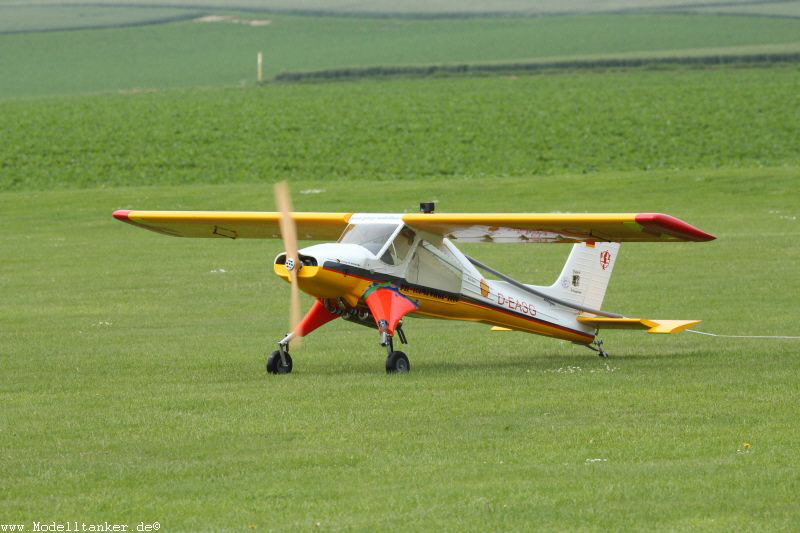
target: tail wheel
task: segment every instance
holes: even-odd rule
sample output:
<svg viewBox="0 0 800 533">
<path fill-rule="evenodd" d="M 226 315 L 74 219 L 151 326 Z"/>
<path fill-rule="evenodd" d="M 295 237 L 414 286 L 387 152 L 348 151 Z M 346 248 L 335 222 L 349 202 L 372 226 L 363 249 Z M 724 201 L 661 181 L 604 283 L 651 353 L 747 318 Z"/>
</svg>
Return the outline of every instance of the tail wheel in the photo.
<svg viewBox="0 0 800 533">
<path fill-rule="evenodd" d="M 394 351 L 387 357 L 386 364 L 386 372 L 390 374 L 395 373 L 408 373 L 411 368 L 409 360 L 405 353 L 398 351 Z"/>
</svg>

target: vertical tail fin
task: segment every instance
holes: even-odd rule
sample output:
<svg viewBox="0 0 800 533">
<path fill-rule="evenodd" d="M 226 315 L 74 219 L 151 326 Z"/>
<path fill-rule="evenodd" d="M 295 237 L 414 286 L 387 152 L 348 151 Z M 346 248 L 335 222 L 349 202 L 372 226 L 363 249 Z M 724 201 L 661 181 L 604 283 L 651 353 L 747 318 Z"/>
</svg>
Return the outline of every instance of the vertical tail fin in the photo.
<svg viewBox="0 0 800 533">
<path fill-rule="evenodd" d="M 573 245 L 571 252 L 558 279 L 550 288 L 553 293 L 559 297 L 575 304 L 600 310 L 620 246 L 617 242 L 597 242 L 595 243 L 577 243 Z"/>
</svg>

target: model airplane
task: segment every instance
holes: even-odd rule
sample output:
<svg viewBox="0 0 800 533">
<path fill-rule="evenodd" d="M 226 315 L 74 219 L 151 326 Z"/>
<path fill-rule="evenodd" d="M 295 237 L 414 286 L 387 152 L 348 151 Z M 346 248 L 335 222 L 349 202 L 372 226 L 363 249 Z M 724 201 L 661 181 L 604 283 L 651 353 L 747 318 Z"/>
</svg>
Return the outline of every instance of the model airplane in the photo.
<svg viewBox="0 0 800 533">
<path fill-rule="evenodd" d="M 339 318 L 377 329 L 387 353 L 385 368 L 389 373 L 410 371 L 410 363 L 405 353 L 395 350 L 394 337 L 406 344 L 402 318 L 413 316 L 480 322 L 493 326 L 492 330 L 513 330 L 539 334 L 584 345 L 607 357 L 597 336 L 600 329 L 642 329 L 652 333 L 677 333 L 697 324 L 699 320 L 658 320 L 628 317 L 600 310 L 621 242 L 709 241 L 716 238 L 674 217 L 662 214 L 433 214 L 433 204 L 421 204 L 421 214 L 293 213 L 286 199 L 278 212 L 115 211 L 115 219 L 170 236 L 230 238 L 283 238 L 286 250 L 274 260 L 274 273 L 292 284 L 292 327 L 267 360 L 267 371 L 276 374 L 290 373 L 293 365 L 289 351 L 290 341 L 307 335 L 329 321 Z M 572 250 L 557 280 L 548 287 L 522 284 L 463 254 L 454 244 L 459 242 L 532 243 L 572 243 Z M 297 289 L 317 299 L 303 319 L 299 320 Z M 318 241 L 337 240 L 297 250 L 295 238 Z M 487 280 L 482 271 L 498 279 Z"/>
</svg>

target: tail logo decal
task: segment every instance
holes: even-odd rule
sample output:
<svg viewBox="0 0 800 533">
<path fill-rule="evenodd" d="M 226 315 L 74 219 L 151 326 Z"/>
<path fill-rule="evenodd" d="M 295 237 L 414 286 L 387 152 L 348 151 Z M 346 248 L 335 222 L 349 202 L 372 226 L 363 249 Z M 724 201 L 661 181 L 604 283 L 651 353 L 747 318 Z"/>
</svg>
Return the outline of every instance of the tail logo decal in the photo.
<svg viewBox="0 0 800 533">
<path fill-rule="evenodd" d="M 600 254 L 600 264 L 603 270 L 606 270 L 609 265 L 611 261 L 611 254 L 608 250 L 604 251 Z"/>
</svg>

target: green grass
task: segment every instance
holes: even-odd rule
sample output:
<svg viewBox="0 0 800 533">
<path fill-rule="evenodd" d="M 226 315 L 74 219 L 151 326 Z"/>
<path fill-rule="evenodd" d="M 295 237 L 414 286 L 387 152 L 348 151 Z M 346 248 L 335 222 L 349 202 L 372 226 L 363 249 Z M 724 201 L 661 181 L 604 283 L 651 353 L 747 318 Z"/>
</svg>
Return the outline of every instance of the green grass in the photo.
<svg viewBox="0 0 800 533">
<path fill-rule="evenodd" d="M 668 10 L 674 9 L 683 11 L 703 8 L 736 9 L 738 4 L 753 4 L 752 0 L 711 0 L 696 6 L 688 6 L 684 0 L 629 0 L 622 2 L 611 0 L 423 0 L 407 0 L 401 3 L 390 0 L 369 0 L 358 2 L 347 0 L 236 0 L 234 6 L 255 10 L 287 10 L 296 12 L 315 13 L 319 12 L 349 14 L 370 13 L 377 15 L 409 15 L 420 16 L 446 14 L 464 15 L 489 13 L 528 14 L 553 14 L 617 11 L 622 9 L 627 11 Z M 136 5 L 144 7 L 170 8 L 180 6 L 191 8 L 199 6 L 208 9 L 230 8 L 219 0 L 139 0 Z M 36 6 L 69 6 L 73 8 L 86 8 L 86 3 L 81 0 L 37 0 Z M 115 0 L 100 0 L 92 3 L 93 7 L 126 8 L 115 4 Z M 18 0 L 0 0 L 0 4 L 19 5 Z M 768 1 L 760 5 L 765 11 L 773 7 Z M 792 4 L 797 2 L 792 0 L 780 4 Z"/>
<path fill-rule="evenodd" d="M 65 30 L 147 24 L 152 24 L 167 20 L 188 17 L 198 17 L 203 12 L 196 9 L 179 8 L 120 6 L 80 6 L 54 5 L 44 6 L 40 4 L 26 5 L 5 5 L 0 1 L 0 34 L 39 31 Z"/>
<path fill-rule="evenodd" d="M 329 85 L 283 85 L 257 89 L 203 90 L 0 102 L 0 113 L 7 118 L 0 147 L 0 190 L 194 183 L 269 182 L 281 178 L 326 180 L 376 178 L 389 181 L 425 178 L 516 176 L 604 171 L 797 165 L 800 161 L 799 69 L 791 67 L 776 69 L 742 69 L 655 71 L 633 75 L 623 72 L 507 78 L 349 83 Z"/>
<path fill-rule="evenodd" d="M 800 20 L 734 16 L 649 15 L 419 20 L 269 15 L 272 24 L 260 28 L 228 23 L 202 24 L 191 22 L 118 29 L 0 35 L 0 73 L 0 99 L 141 89 L 254 84 L 256 76 L 256 52 L 265 52 L 265 74 L 268 78 L 282 71 L 309 70 L 354 66 L 497 62 L 632 55 L 696 55 L 712 48 L 716 53 L 757 53 L 767 48 L 794 51 L 800 50 Z M 262 14 L 250 14 L 257 19 L 266 17 Z"/>
<path fill-rule="evenodd" d="M 796 1 L 784 2 L 752 4 L 717 6 L 706 6 L 694 8 L 693 11 L 700 13 L 723 13 L 728 14 L 733 13 L 745 15 L 752 15 L 756 14 L 777 17 L 792 17 L 796 18 L 800 17 L 800 2 Z"/>
<path fill-rule="evenodd" d="M 485 325 L 410 319 L 407 325 L 412 374 L 388 377 L 374 331 L 335 321 L 307 338 L 289 376 L 266 376 L 263 359 L 287 328 L 287 286 L 271 273 L 271 261 L 283 246 L 277 241 L 177 240 L 119 224 L 109 214 L 122 208 L 272 210 L 271 182 L 289 177 L 298 211 L 415 211 L 418 201 L 437 200 L 439 211 L 650 211 L 672 213 L 719 237 L 704 244 L 625 244 L 604 307 L 655 318 L 702 318 L 701 330 L 724 334 L 798 335 L 796 296 L 800 291 L 798 236 L 798 70 L 794 68 L 691 70 L 289 86 L 15 99 L 20 95 L 112 90 L 131 82 L 123 76 L 105 86 L 89 75 L 99 64 L 87 42 L 71 49 L 84 63 L 67 63 L 76 80 L 56 69 L 40 87 L 2 77 L 0 160 L 0 479 L 0 524 L 41 522 L 160 523 L 162 531 L 397 530 L 488 531 L 793 531 L 798 523 L 798 341 L 733 339 L 612 332 L 603 335 L 612 358 L 603 362 L 584 348 L 531 335 L 490 333 Z M 568 246 L 472 245 L 464 251 L 515 277 L 538 284 L 553 281 L 568 252 Z M 176 46 L 153 26 L 121 40 L 140 58 L 141 86 L 162 87 Z M 51 34 L 53 41 L 0 37 L 4 52 L 12 42 L 55 50 L 90 34 Z M 237 67 L 186 83 L 223 85 Z M 123 30 L 104 31 L 110 51 Z M 163 67 L 144 61 L 162 52 Z"/>
<path fill-rule="evenodd" d="M 271 209 L 270 186 L 243 184 L 0 193 L 5 228 L 0 238 L 0 317 L 1 463 L 0 520 L 7 524 L 58 521 L 161 522 L 164 531 L 323 530 L 735 530 L 790 531 L 798 522 L 797 431 L 797 342 L 713 339 L 687 334 L 665 337 L 619 332 L 604 335 L 613 358 L 603 362 L 586 349 L 530 335 L 489 333 L 487 326 L 412 319 L 407 326 L 412 374 L 387 378 L 374 330 L 334 322 L 312 335 L 295 355 L 295 374 L 278 377 L 263 374 L 263 356 L 286 329 L 287 286 L 268 271 L 280 242 L 183 240 L 143 232 L 110 218 L 115 208 Z M 296 209 L 402 211 L 435 196 L 442 211 L 587 211 L 650 210 L 673 213 L 720 237 L 712 244 L 624 245 L 607 300 L 607 308 L 662 318 L 704 318 L 703 330 L 732 334 L 797 334 L 798 248 L 796 169 L 744 169 L 736 171 L 648 172 L 448 181 L 410 180 L 402 183 L 294 181 Z M 468 252 L 525 280 L 554 279 L 569 247 L 471 245 Z"/>
</svg>

